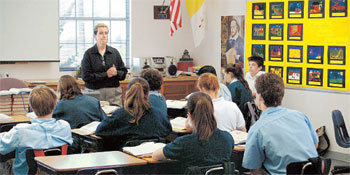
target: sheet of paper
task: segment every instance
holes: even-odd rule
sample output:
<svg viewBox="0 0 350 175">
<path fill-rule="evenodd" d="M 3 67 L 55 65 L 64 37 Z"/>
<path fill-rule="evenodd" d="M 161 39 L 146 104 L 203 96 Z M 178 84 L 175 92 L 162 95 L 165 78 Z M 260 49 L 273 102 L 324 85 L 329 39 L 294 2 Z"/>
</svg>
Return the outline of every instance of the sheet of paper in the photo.
<svg viewBox="0 0 350 175">
<path fill-rule="evenodd" d="M 183 109 L 187 104 L 187 101 L 175 100 L 166 100 L 167 108 L 179 109 Z"/>
<path fill-rule="evenodd" d="M 123 151 L 133 155 L 136 156 L 148 155 L 151 154 L 158 149 L 163 147 L 167 144 L 162 143 L 146 142 L 137 146 L 131 147 L 125 147 L 124 146 Z"/>
</svg>

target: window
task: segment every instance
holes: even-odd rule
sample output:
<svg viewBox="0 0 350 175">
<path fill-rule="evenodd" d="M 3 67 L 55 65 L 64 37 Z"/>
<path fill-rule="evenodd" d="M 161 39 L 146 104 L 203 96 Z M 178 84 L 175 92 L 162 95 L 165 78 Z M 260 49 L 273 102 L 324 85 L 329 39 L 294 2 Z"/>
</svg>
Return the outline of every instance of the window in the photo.
<svg viewBox="0 0 350 175">
<path fill-rule="evenodd" d="M 122 58 L 127 67 L 129 66 L 130 49 L 129 30 L 130 23 L 129 4 L 129 0 L 59 0 L 59 47 L 60 67 L 60 71 L 76 70 L 81 63 L 84 54 L 87 49 L 93 46 L 96 42 L 93 36 L 93 29 L 96 24 L 101 23 L 105 23 L 109 29 L 109 45 L 117 49 L 121 55 Z"/>
</svg>

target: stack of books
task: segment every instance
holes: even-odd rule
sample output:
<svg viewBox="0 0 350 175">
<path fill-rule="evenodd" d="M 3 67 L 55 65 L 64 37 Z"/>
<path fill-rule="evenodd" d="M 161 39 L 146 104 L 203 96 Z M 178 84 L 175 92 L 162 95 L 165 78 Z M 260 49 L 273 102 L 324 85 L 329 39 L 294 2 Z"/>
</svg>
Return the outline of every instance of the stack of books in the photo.
<svg viewBox="0 0 350 175">
<path fill-rule="evenodd" d="M 8 115 L 11 115 L 12 113 L 12 99 L 11 95 L 1 95 L 0 98 L 0 113 Z"/>
<path fill-rule="evenodd" d="M 29 94 L 19 94 L 17 95 L 12 95 L 13 102 L 12 103 L 12 115 L 24 115 L 28 112 L 29 108 Z"/>
</svg>

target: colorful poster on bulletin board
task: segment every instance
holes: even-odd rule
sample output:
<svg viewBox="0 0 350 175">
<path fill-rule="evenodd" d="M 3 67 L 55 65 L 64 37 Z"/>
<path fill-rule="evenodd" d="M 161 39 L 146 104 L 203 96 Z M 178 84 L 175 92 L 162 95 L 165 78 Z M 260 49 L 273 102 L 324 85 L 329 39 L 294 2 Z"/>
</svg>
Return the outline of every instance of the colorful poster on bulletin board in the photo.
<svg viewBox="0 0 350 175">
<path fill-rule="evenodd" d="M 333 91 L 337 91 L 350 92 L 350 25 L 349 8 L 350 4 L 349 0 L 248 0 L 247 3 L 246 28 L 247 26 L 245 54 L 247 59 L 250 55 L 261 56 L 264 60 L 265 71 L 277 74 L 282 78 L 287 86 L 328 90 Z M 248 61 L 245 61 L 245 72 L 248 72 Z"/>
</svg>

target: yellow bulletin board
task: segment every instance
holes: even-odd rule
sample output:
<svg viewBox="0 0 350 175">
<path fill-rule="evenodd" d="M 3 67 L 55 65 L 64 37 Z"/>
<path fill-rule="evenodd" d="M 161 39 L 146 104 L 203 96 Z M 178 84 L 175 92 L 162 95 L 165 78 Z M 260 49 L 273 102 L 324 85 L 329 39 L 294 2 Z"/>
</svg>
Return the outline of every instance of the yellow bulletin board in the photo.
<svg viewBox="0 0 350 175">
<path fill-rule="evenodd" d="M 287 86 L 331 90 L 349 93 L 350 89 L 350 25 L 349 8 L 350 4 L 349 0 L 251 0 L 247 0 L 246 30 L 246 51 L 245 71 L 248 72 L 248 62 L 247 58 L 251 55 L 258 55 L 264 58 L 264 66 L 265 72 L 272 72 L 281 76 Z"/>
</svg>

